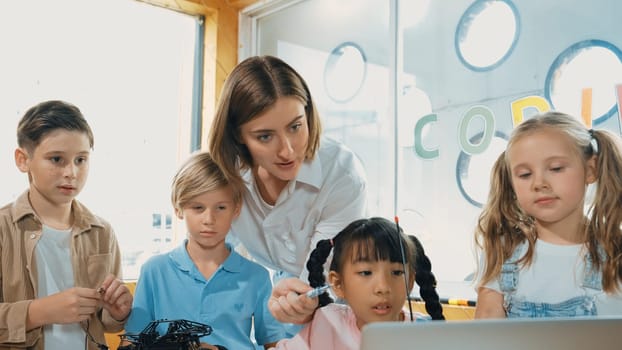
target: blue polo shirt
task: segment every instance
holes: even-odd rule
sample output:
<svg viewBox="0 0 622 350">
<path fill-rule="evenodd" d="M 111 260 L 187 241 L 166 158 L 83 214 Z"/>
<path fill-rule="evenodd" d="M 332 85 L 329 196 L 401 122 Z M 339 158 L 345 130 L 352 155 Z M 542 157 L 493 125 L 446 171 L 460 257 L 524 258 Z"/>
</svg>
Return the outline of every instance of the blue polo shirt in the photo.
<svg viewBox="0 0 622 350">
<path fill-rule="evenodd" d="M 163 319 L 173 320 L 182 319 L 203 323 L 213 327 L 212 335 L 201 338 L 201 342 L 222 345 L 230 349 L 255 349 L 251 337 L 254 317 L 254 335 L 257 343 L 261 345 L 279 340 L 285 337 L 284 326 L 273 318 L 267 307 L 272 288 L 269 275 L 265 268 L 239 255 L 227 245 L 231 253 L 208 281 L 203 277 L 187 253 L 185 240 L 183 244 L 168 253 L 152 257 L 142 266 L 135 293 L 132 310 L 125 327 L 126 333 L 140 333 L 151 321 Z M 165 334 L 167 323 L 159 329 L 160 334 Z"/>
</svg>

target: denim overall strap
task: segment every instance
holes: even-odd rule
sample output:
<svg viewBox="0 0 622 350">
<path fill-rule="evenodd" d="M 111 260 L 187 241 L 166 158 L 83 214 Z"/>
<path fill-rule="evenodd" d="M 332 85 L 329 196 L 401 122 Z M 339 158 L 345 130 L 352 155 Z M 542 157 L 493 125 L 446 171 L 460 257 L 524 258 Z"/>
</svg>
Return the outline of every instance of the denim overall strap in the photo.
<svg viewBox="0 0 622 350">
<path fill-rule="evenodd" d="M 599 313 L 595 305 L 597 295 L 602 293 L 602 268 L 598 270 L 594 268 L 593 260 L 590 254 L 586 252 L 585 258 L 584 277 L 581 285 L 585 292 L 585 309 L 592 309 L 595 315 Z M 602 265 L 605 261 L 607 255 L 600 244 L 597 248 L 598 257 Z"/>
<path fill-rule="evenodd" d="M 597 271 L 594 267 L 593 261 L 590 254 L 586 252 L 585 259 L 585 267 L 584 276 L 582 284 L 582 287 L 589 289 L 593 291 L 598 292 L 602 291 L 602 269 Z M 604 263 L 606 258 L 606 254 L 603 248 L 599 245 L 597 249 L 598 256 L 602 266 Z"/>
<path fill-rule="evenodd" d="M 502 266 L 499 280 L 500 288 L 504 295 L 504 309 L 507 311 L 517 287 L 518 283 L 518 279 L 519 267 L 517 262 L 521 257 L 523 253 L 523 250 L 520 245 L 513 252 L 511 257 L 504 262 Z"/>
</svg>

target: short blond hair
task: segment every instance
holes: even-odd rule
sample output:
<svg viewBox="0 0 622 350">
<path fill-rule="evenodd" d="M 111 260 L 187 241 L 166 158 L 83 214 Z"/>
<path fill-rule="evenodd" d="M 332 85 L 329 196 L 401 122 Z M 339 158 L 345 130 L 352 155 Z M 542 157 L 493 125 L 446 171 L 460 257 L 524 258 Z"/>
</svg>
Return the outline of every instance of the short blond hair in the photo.
<svg viewBox="0 0 622 350">
<path fill-rule="evenodd" d="M 204 193 L 220 189 L 224 187 L 231 187 L 233 195 L 233 201 L 236 206 L 241 204 L 242 198 L 242 193 L 241 188 L 228 181 L 220 168 L 213 160 L 211 156 L 208 152 L 199 152 L 191 155 L 180 168 L 174 178 L 172 184 L 171 201 L 173 206 L 177 211 L 181 212 L 186 204 L 193 198 Z"/>
</svg>

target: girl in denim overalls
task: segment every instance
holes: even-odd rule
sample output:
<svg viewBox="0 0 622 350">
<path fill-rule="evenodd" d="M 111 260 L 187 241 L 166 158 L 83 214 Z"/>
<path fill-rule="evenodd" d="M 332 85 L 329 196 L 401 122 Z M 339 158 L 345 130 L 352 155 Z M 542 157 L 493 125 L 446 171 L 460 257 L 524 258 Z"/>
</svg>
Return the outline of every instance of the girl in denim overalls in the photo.
<svg viewBox="0 0 622 350">
<path fill-rule="evenodd" d="M 492 170 L 490 194 L 486 206 L 479 218 L 476 233 L 476 242 L 482 253 L 479 273 L 476 318 L 530 317 L 565 317 L 613 314 L 622 315 L 622 233 L 620 227 L 622 220 L 622 153 L 617 136 L 602 130 L 589 130 L 576 118 L 557 112 L 548 112 L 524 121 L 512 133 L 505 152 L 500 155 Z M 592 204 L 586 207 L 586 193 L 589 184 L 596 184 Z"/>
</svg>

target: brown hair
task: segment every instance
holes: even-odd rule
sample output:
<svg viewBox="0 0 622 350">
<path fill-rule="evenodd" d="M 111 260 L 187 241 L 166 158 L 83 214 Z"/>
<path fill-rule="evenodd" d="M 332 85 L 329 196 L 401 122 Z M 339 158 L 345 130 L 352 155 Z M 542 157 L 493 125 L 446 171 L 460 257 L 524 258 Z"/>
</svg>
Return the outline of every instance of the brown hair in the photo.
<svg viewBox="0 0 622 350">
<path fill-rule="evenodd" d="M 46 135 L 55 130 L 60 129 L 71 131 L 78 131 L 84 133 L 88 137 L 90 147 L 93 148 L 94 144 L 94 138 L 92 130 L 84 117 L 78 107 L 67 102 L 56 100 L 50 100 L 38 104 L 28 109 L 18 124 L 17 131 L 17 136 L 18 146 L 25 149 L 27 152 L 32 153 Z"/>
<path fill-rule="evenodd" d="M 290 66 L 279 58 L 271 56 L 255 56 L 244 60 L 235 67 L 225 82 L 217 107 L 216 113 L 209 132 L 208 148 L 214 160 L 221 168 L 225 175 L 230 181 L 241 182 L 240 171 L 253 166 L 253 160 L 247 148 L 240 141 L 240 127 L 269 109 L 282 97 L 294 97 L 300 100 L 305 107 L 309 133 L 306 155 L 306 159 L 313 159 L 319 147 L 321 128 L 320 118 L 307 85 L 303 78 Z"/>
</svg>

